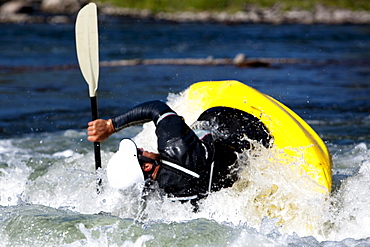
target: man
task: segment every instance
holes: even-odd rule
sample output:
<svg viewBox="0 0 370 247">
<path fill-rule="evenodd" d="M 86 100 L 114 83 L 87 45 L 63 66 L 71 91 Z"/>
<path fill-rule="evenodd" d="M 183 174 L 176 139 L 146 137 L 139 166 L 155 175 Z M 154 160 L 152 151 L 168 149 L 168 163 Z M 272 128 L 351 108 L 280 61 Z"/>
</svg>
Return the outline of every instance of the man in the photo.
<svg viewBox="0 0 370 247">
<path fill-rule="evenodd" d="M 161 189 L 166 193 L 168 197 L 177 200 L 196 200 L 204 197 L 212 191 L 217 191 L 222 188 L 229 187 L 235 182 L 237 178 L 236 173 L 231 171 L 230 168 L 235 162 L 237 157 L 235 151 L 242 151 L 235 145 L 235 141 L 214 138 L 209 132 L 203 131 L 194 131 L 187 125 L 182 117 L 177 115 L 169 106 L 160 101 L 151 101 L 139 105 L 129 110 L 121 115 L 108 120 L 99 119 L 88 123 L 88 140 L 92 142 L 101 142 L 117 131 L 127 127 L 151 121 L 155 123 L 158 148 L 158 154 L 145 151 L 141 149 L 137 149 L 135 144 L 126 140 L 122 142 L 119 152 L 123 155 L 115 157 L 115 163 L 123 163 L 116 165 L 122 168 L 120 171 L 124 173 L 128 171 L 126 163 L 134 164 L 131 171 L 137 174 L 135 181 L 140 181 L 140 176 L 147 180 L 156 181 Z M 216 116 L 220 115 L 218 109 Z M 139 168 L 141 165 L 141 171 L 137 172 Z M 209 116 L 213 115 L 212 110 Z M 267 133 L 264 129 L 263 133 Z M 230 116 L 228 118 L 230 122 Z"/>
</svg>

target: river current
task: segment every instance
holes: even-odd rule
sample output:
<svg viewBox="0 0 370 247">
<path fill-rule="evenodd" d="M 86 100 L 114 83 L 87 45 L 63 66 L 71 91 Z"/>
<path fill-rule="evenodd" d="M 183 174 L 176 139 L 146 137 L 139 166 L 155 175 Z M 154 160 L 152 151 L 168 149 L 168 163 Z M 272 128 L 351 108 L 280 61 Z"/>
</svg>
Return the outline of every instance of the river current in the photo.
<svg viewBox="0 0 370 247">
<path fill-rule="evenodd" d="M 154 193 L 144 205 L 137 187 L 123 192 L 110 188 L 105 176 L 106 164 L 118 147 L 119 140 L 129 136 L 148 149 L 155 149 L 154 127 L 149 124 L 126 129 L 112 136 L 102 144 L 103 169 L 95 173 L 93 147 L 86 139 L 86 126 L 91 117 L 88 89 L 77 64 L 74 36 L 74 25 L 26 24 L 1 24 L 0 55 L 0 246 L 368 246 L 370 242 L 370 25 L 275 25 L 253 24 L 230 25 L 220 24 L 180 24 L 100 17 L 99 27 L 100 61 L 108 61 L 126 59 L 179 58 L 233 58 L 241 52 L 250 58 L 285 58 L 298 59 L 296 63 L 274 63 L 267 67 L 243 68 L 232 66 L 148 65 L 105 67 L 100 68 L 98 96 L 100 118 L 110 118 L 144 101 L 157 99 L 167 102 L 190 123 L 197 118 L 192 110 L 184 107 L 184 90 L 195 82 L 214 80 L 238 80 L 282 102 L 303 118 L 323 139 L 333 156 L 333 190 L 328 198 L 302 190 L 290 169 L 272 162 L 266 149 L 250 156 L 248 168 L 244 175 L 255 185 L 240 190 L 233 188 L 214 193 L 201 203 L 199 213 L 193 213 L 191 205 L 166 201 Z M 279 193 L 264 199 L 256 195 L 273 184 L 279 184 Z M 104 193 L 96 194 L 96 175 L 103 177 Z M 260 171 L 269 171 L 267 176 Z"/>
</svg>

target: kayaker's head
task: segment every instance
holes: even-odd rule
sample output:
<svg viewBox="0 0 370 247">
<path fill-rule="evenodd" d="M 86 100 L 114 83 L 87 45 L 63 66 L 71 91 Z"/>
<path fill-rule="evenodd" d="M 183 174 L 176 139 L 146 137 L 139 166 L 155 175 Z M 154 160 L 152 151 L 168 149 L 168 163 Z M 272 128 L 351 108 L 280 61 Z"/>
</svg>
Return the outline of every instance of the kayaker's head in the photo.
<svg viewBox="0 0 370 247">
<path fill-rule="evenodd" d="M 143 150 L 144 149 L 141 148 L 137 149 L 138 159 L 141 167 L 143 171 L 145 179 L 150 178 L 154 180 L 156 179 L 157 174 L 159 167 L 159 161 L 158 163 L 159 158 L 159 154 Z"/>
<path fill-rule="evenodd" d="M 158 162 L 159 154 L 154 153 L 146 151 L 137 148 L 135 143 L 130 139 L 123 139 L 120 143 L 119 150 L 113 155 L 108 164 L 107 169 L 107 175 L 109 183 L 112 187 L 121 189 L 125 189 L 135 184 L 143 183 L 145 179 L 150 178 L 155 179 L 159 168 Z"/>
</svg>

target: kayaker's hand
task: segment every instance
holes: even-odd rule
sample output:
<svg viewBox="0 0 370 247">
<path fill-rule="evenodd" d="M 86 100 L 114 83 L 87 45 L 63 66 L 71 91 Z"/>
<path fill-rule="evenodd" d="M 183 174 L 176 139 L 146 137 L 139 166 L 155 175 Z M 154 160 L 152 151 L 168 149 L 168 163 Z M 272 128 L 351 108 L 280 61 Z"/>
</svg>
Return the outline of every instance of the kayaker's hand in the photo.
<svg viewBox="0 0 370 247">
<path fill-rule="evenodd" d="M 107 120 L 102 119 L 98 119 L 88 123 L 88 137 L 87 139 L 92 142 L 102 142 L 106 139 L 112 134 L 115 133 L 115 130 L 111 119 Z"/>
</svg>

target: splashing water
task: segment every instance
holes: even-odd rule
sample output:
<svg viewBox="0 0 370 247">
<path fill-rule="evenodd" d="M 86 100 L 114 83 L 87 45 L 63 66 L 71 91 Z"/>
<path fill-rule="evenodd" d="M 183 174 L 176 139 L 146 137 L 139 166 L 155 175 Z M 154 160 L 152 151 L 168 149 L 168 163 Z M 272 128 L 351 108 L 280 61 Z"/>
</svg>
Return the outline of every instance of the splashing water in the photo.
<svg viewBox="0 0 370 247">
<path fill-rule="evenodd" d="M 141 187 L 133 187 L 124 191 L 112 189 L 106 181 L 103 185 L 103 193 L 99 194 L 95 193 L 97 175 L 92 166 L 94 162 L 90 144 L 86 140 L 85 132 L 69 130 L 61 133 L 47 133 L 0 141 L 0 184 L 2 189 L 0 193 L 0 245 L 21 246 L 161 246 L 173 246 L 181 244 L 188 246 L 233 246 L 250 245 L 271 246 L 302 245 L 318 246 L 370 244 L 370 213 L 368 209 L 370 194 L 370 152 L 365 144 L 359 144 L 342 155 L 335 156 L 333 161 L 337 164 L 336 174 L 342 176 L 331 196 L 317 192 L 314 188 L 318 185 L 299 167 L 304 159 L 297 158 L 288 164 L 276 158 L 281 150 L 273 150 L 258 146 L 239 155 L 240 178 L 234 186 L 212 194 L 200 203 L 200 212 L 194 213 L 189 203 L 172 202 L 162 198 L 159 193 L 151 193 L 146 202 L 142 202 Z M 105 165 L 117 149 L 121 137 L 133 136 L 138 145 L 156 151 L 156 138 L 154 134 L 154 124 L 144 124 L 143 129 L 124 130 L 103 144 L 102 160 Z M 191 124 L 197 118 L 197 111 L 187 109 L 182 95 L 169 95 L 169 104 Z M 98 171 L 98 175 L 107 181 L 104 168 Z"/>
</svg>

